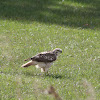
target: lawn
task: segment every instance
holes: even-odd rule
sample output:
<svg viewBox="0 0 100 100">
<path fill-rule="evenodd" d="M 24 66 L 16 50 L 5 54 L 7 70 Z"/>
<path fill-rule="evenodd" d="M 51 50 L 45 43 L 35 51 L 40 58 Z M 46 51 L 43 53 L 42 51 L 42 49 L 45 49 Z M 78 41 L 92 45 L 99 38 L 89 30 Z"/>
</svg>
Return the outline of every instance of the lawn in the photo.
<svg viewBox="0 0 100 100">
<path fill-rule="evenodd" d="M 100 5 L 100 0 L 0 0 L 0 100 L 54 100 L 54 96 L 46 94 L 42 92 L 50 86 L 52 85 L 56 90 L 56 91 L 63 100 L 100 100 Z M 21 65 L 25 63 L 24 60 L 38 53 L 55 49 L 56 48 L 61 48 L 63 52 L 54 63 L 50 69 L 48 75 L 41 75 L 40 70 L 35 68 L 33 65 L 28 68 L 21 68 Z"/>
</svg>

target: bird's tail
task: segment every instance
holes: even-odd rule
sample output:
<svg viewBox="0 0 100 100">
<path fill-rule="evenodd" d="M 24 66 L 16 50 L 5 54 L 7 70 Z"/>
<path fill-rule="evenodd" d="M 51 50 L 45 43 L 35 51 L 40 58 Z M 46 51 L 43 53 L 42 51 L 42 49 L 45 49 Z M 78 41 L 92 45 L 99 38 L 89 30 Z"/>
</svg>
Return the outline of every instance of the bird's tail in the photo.
<svg viewBox="0 0 100 100">
<path fill-rule="evenodd" d="M 36 62 L 32 61 L 30 61 L 26 63 L 21 66 L 22 67 L 28 67 L 32 65 L 36 65 Z"/>
</svg>

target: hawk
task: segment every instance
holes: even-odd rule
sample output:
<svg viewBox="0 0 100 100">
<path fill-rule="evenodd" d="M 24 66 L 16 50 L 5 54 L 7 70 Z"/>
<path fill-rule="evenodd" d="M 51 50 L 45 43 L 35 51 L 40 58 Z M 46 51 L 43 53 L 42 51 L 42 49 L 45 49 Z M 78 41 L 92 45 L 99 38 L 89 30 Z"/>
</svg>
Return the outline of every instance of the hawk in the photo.
<svg viewBox="0 0 100 100">
<path fill-rule="evenodd" d="M 41 70 L 41 72 L 48 72 L 49 67 L 50 68 L 54 61 L 56 61 L 59 54 L 63 52 L 62 51 L 60 48 L 57 48 L 52 51 L 46 52 L 42 52 L 32 57 L 25 60 L 25 61 L 30 60 L 30 61 L 22 65 L 21 67 L 28 67 L 32 65 L 35 65 L 37 67 L 35 68 L 40 68 Z"/>
</svg>

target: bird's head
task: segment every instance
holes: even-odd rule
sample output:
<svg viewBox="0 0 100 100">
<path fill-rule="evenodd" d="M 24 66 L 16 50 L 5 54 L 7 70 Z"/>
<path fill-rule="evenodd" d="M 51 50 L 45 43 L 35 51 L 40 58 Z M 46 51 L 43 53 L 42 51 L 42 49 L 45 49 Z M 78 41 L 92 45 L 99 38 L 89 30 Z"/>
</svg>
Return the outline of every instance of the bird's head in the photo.
<svg viewBox="0 0 100 100">
<path fill-rule="evenodd" d="M 53 50 L 54 51 L 52 52 L 58 56 L 61 52 L 62 54 L 62 50 L 59 48 L 57 48 Z"/>
</svg>

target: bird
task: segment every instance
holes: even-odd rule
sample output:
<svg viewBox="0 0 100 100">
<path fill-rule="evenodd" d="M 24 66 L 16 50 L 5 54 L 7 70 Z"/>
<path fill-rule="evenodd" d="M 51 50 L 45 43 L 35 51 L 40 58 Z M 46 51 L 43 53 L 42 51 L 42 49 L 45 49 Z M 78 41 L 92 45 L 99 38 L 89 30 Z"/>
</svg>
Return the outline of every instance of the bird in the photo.
<svg viewBox="0 0 100 100">
<path fill-rule="evenodd" d="M 24 67 L 22 68 L 27 67 L 28 67 L 32 65 L 35 65 L 37 67 L 35 68 L 40 68 L 41 70 L 41 72 L 46 72 L 44 73 L 48 72 L 49 67 L 50 68 L 54 61 L 56 61 L 60 53 L 62 53 L 62 49 L 58 48 L 53 49 L 55 50 L 43 52 L 39 53 L 32 57 L 24 60 L 24 61 L 28 61 L 27 63 L 24 64 L 20 67 Z M 30 60 L 29 62 L 28 60 Z"/>
</svg>

